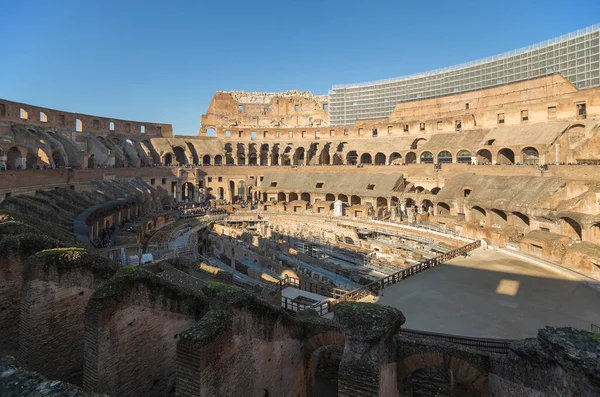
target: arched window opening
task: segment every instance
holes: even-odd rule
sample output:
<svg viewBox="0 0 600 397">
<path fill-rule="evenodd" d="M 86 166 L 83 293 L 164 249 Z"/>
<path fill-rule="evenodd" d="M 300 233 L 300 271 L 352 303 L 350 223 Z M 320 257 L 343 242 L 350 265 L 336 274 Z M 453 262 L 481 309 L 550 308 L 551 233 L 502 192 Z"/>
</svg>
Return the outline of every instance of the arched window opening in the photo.
<svg viewBox="0 0 600 397">
<path fill-rule="evenodd" d="M 415 164 L 416 162 L 416 154 L 413 152 L 409 152 L 406 154 L 405 161 L 406 159 L 406 164 Z"/>
<path fill-rule="evenodd" d="M 497 164 L 504 165 L 513 165 L 515 162 L 514 152 L 510 149 L 506 148 L 499 150 L 497 157 Z"/>
<path fill-rule="evenodd" d="M 375 165 L 385 165 L 386 163 L 386 155 L 380 152 L 375 155 Z"/>
<path fill-rule="evenodd" d="M 452 155 L 449 151 L 441 151 L 438 155 L 438 164 L 448 163 L 452 163 L 453 160 Z"/>
<path fill-rule="evenodd" d="M 420 155 L 420 163 L 431 164 L 435 163 L 434 162 L 433 154 L 427 150 Z"/>
<path fill-rule="evenodd" d="M 471 153 L 467 150 L 462 150 L 457 153 L 457 163 L 466 164 L 470 164 L 472 161 L 471 157 Z"/>
<path fill-rule="evenodd" d="M 477 163 L 481 165 L 487 165 L 492 164 L 492 155 L 490 151 L 486 149 L 482 149 L 477 152 Z"/>
<path fill-rule="evenodd" d="M 399 152 L 394 152 L 390 155 L 389 160 L 389 164 L 392 165 L 397 165 L 401 164 L 402 157 Z"/>
<path fill-rule="evenodd" d="M 368 165 L 372 164 L 372 157 L 369 153 L 365 153 L 361 155 L 360 162 L 362 164 L 368 164 Z"/>
<path fill-rule="evenodd" d="M 539 163 L 539 153 L 537 149 L 531 147 L 527 147 L 522 150 L 523 163 L 529 165 L 538 165 Z"/>
<path fill-rule="evenodd" d="M 346 161 L 348 165 L 355 165 L 357 164 L 358 156 L 357 152 L 355 151 L 350 151 L 346 156 Z"/>
</svg>

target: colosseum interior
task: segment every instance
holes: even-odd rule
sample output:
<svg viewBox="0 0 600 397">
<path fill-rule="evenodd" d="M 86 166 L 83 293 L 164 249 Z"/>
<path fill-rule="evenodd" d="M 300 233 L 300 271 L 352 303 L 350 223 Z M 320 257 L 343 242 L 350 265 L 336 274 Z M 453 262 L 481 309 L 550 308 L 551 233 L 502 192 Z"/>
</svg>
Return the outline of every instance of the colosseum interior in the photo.
<svg viewBox="0 0 600 397">
<path fill-rule="evenodd" d="M 50 395 L 171 396 L 600 396 L 600 309 L 600 88 L 579 89 L 558 73 L 492 88 L 397 104 L 389 117 L 357 121 L 351 125 L 329 125 L 328 97 L 293 90 L 281 93 L 216 92 L 195 137 L 174 135 L 171 124 L 121 120 L 60 111 L 0 99 L 0 354 L 0 387 L 9 395 Z"/>
</svg>

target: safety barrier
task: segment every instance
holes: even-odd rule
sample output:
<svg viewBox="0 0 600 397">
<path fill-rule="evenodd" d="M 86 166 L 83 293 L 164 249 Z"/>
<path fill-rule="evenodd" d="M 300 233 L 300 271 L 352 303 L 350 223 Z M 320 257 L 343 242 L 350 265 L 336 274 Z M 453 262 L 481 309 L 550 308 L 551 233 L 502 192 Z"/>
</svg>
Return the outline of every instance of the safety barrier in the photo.
<svg viewBox="0 0 600 397">
<path fill-rule="evenodd" d="M 439 340 L 472 348 L 476 350 L 492 353 L 507 354 L 509 351 L 509 346 L 516 340 L 502 339 L 476 338 L 477 337 L 466 337 L 447 334 L 436 333 L 402 328 L 399 333 L 414 337 Z"/>
<path fill-rule="evenodd" d="M 300 279 L 291 277 L 285 277 L 284 279 L 278 282 L 278 284 L 280 291 L 287 287 L 291 287 L 323 296 L 332 298 L 336 299 L 348 293 L 348 291 L 343 289 L 333 287 L 319 283 L 315 283 Z"/>
</svg>

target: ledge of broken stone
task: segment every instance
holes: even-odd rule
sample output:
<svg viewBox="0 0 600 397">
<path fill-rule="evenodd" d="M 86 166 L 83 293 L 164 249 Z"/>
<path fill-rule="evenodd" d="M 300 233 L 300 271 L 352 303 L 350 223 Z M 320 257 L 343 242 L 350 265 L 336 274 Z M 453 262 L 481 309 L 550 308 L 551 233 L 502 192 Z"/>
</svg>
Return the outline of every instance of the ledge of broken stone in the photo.
<svg viewBox="0 0 600 397">
<path fill-rule="evenodd" d="M 366 341 L 371 340 L 376 340 L 388 334 L 397 332 L 406 319 L 400 311 L 392 307 L 372 303 L 352 302 L 343 302 L 334 306 L 334 320 L 340 327 L 343 331 L 346 338 Z"/>
<path fill-rule="evenodd" d="M 39 251 L 33 256 L 29 258 L 26 264 L 24 274 L 24 279 L 29 279 L 35 274 L 38 269 L 47 272 L 53 269 L 59 274 L 78 268 L 84 268 L 96 275 L 108 279 L 120 268 L 118 264 L 102 256 L 91 253 L 85 249 L 77 247 L 67 247 L 65 248 L 55 248 Z"/>
<path fill-rule="evenodd" d="M 49 397 L 108 397 L 105 395 L 83 391 L 80 387 L 64 382 L 56 380 L 50 380 L 37 373 L 29 371 L 19 367 L 13 357 L 10 356 L 0 357 L 0 395 L 3 397 Z"/>
<path fill-rule="evenodd" d="M 0 257 L 6 258 L 11 256 L 15 257 L 26 258 L 38 252 L 48 249 L 65 246 L 60 242 L 43 234 L 27 231 L 25 233 L 13 234 L 5 233 L 0 242 Z"/>
</svg>

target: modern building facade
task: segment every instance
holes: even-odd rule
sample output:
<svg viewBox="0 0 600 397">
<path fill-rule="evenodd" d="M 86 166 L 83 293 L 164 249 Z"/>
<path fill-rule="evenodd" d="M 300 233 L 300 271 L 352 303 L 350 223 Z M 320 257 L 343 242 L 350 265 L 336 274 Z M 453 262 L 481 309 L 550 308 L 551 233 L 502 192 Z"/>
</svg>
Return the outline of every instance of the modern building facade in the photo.
<svg viewBox="0 0 600 397">
<path fill-rule="evenodd" d="M 333 86 L 329 93 L 329 125 L 352 125 L 358 120 L 383 118 L 388 117 L 398 103 L 438 97 L 503 85 L 540 77 L 559 72 L 579 89 L 595 87 L 600 86 L 600 23 L 592 26 L 540 43 L 499 55 L 463 64 L 414 75 L 373 82 Z"/>
</svg>

